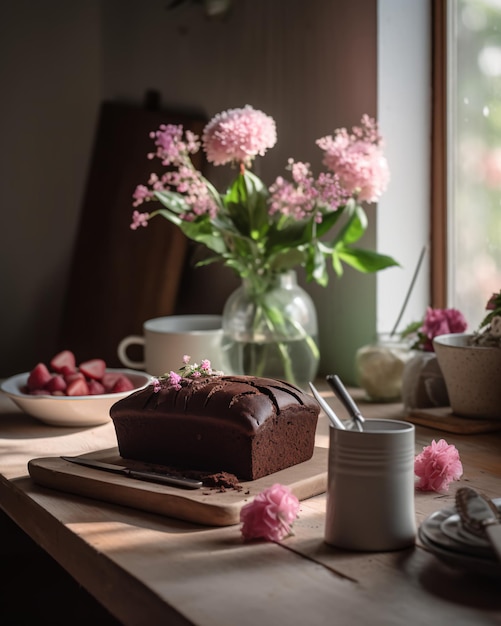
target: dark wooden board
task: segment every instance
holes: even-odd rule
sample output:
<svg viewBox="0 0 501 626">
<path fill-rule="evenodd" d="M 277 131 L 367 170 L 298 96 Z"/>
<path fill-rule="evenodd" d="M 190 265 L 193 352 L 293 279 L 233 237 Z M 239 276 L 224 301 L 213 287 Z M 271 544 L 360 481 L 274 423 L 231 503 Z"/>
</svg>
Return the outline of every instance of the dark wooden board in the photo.
<svg viewBox="0 0 501 626">
<path fill-rule="evenodd" d="M 119 341 L 128 334 L 142 334 L 142 324 L 146 319 L 174 313 L 182 274 L 186 259 L 187 241 L 178 228 L 161 218 L 156 218 L 148 227 L 132 231 L 130 227 L 132 212 L 132 194 L 137 184 L 146 184 L 152 171 L 163 172 L 159 159 L 149 160 L 147 154 L 153 151 L 154 145 L 148 133 L 158 129 L 162 123 L 181 124 L 200 135 L 206 122 L 201 116 L 155 110 L 113 102 L 105 102 L 101 109 L 70 273 L 59 344 L 59 349 L 72 349 L 80 361 L 95 357 L 104 358 L 110 367 L 120 366 L 116 352 Z M 201 161 L 196 158 L 196 166 L 201 168 Z M 135 360 L 141 356 L 130 354 Z"/>
<path fill-rule="evenodd" d="M 438 408 L 415 409 L 411 410 L 405 418 L 412 423 L 424 426 L 428 426 L 442 431 L 461 434 L 472 434 L 501 431 L 501 420 L 468 418 L 454 415 L 450 407 L 436 407 Z"/>
</svg>

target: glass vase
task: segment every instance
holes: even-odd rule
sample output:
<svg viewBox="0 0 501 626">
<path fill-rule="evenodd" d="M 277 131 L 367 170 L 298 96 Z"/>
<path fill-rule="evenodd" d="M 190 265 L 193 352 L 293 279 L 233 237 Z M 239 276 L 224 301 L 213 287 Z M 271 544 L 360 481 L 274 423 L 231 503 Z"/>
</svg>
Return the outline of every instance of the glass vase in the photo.
<svg viewBox="0 0 501 626">
<path fill-rule="evenodd" d="M 261 281 L 255 276 L 250 279 L 244 279 L 241 286 L 229 296 L 224 308 L 222 318 L 223 334 L 222 346 L 225 373 L 259 376 L 281 379 L 306 389 L 309 381 L 313 381 L 317 372 L 319 360 L 317 315 L 314 304 L 308 293 L 297 284 L 297 276 L 293 270 L 271 278 L 267 277 Z"/>
</svg>

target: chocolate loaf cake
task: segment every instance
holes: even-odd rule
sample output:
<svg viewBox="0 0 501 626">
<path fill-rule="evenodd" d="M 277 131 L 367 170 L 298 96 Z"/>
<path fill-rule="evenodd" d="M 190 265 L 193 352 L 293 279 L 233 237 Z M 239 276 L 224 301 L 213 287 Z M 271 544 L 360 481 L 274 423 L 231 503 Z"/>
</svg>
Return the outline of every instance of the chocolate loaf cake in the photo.
<svg viewBox="0 0 501 626">
<path fill-rule="evenodd" d="M 167 379 L 162 379 L 116 403 L 109 411 L 116 431 L 120 455 L 125 458 L 193 470 L 223 471 L 233 473 L 241 480 L 253 480 L 305 461 L 312 457 L 319 409 L 313 398 L 294 386 L 282 381 L 256 377 L 222 375 L 196 379 L 182 378 L 175 386 Z"/>
</svg>

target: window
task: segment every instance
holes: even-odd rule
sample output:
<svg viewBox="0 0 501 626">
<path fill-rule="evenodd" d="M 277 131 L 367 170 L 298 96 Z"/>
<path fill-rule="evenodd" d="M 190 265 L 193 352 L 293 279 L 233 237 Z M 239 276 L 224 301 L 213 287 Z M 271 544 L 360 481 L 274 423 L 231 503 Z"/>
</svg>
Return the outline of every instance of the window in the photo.
<svg viewBox="0 0 501 626">
<path fill-rule="evenodd" d="M 501 0 L 447 0 L 447 94 L 446 98 L 447 164 L 447 304 L 462 311 L 469 323 L 469 330 L 475 330 L 484 315 L 484 305 L 491 293 L 501 289 Z"/>
</svg>

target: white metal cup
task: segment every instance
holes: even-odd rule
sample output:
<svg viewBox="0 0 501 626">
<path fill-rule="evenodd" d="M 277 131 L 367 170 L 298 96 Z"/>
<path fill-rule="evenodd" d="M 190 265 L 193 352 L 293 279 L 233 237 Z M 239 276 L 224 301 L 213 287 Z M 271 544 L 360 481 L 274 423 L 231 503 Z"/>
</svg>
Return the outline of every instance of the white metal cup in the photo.
<svg viewBox="0 0 501 626">
<path fill-rule="evenodd" d="M 222 354 L 221 350 L 222 332 L 222 317 L 218 315 L 201 315 L 175 315 L 156 318 L 145 321 L 143 325 L 143 335 L 130 335 L 121 340 L 117 350 L 120 361 L 127 367 L 134 369 L 146 370 L 150 375 L 159 376 L 171 371 L 177 371 L 183 364 L 182 359 L 185 354 L 191 357 L 190 363 L 199 363 L 203 359 L 209 359 L 213 369 L 222 369 Z M 133 361 L 127 356 L 127 351 L 130 345 L 142 345 L 144 350 L 144 361 Z"/>
<path fill-rule="evenodd" d="M 406 548 L 414 544 L 416 531 L 414 488 L 415 429 L 412 424 L 399 420 L 366 419 L 363 432 L 330 428 L 327 504 L 325 528 L 325 542 L 336 547 L 360 551 L 388 551 Z"/>
</svg>

